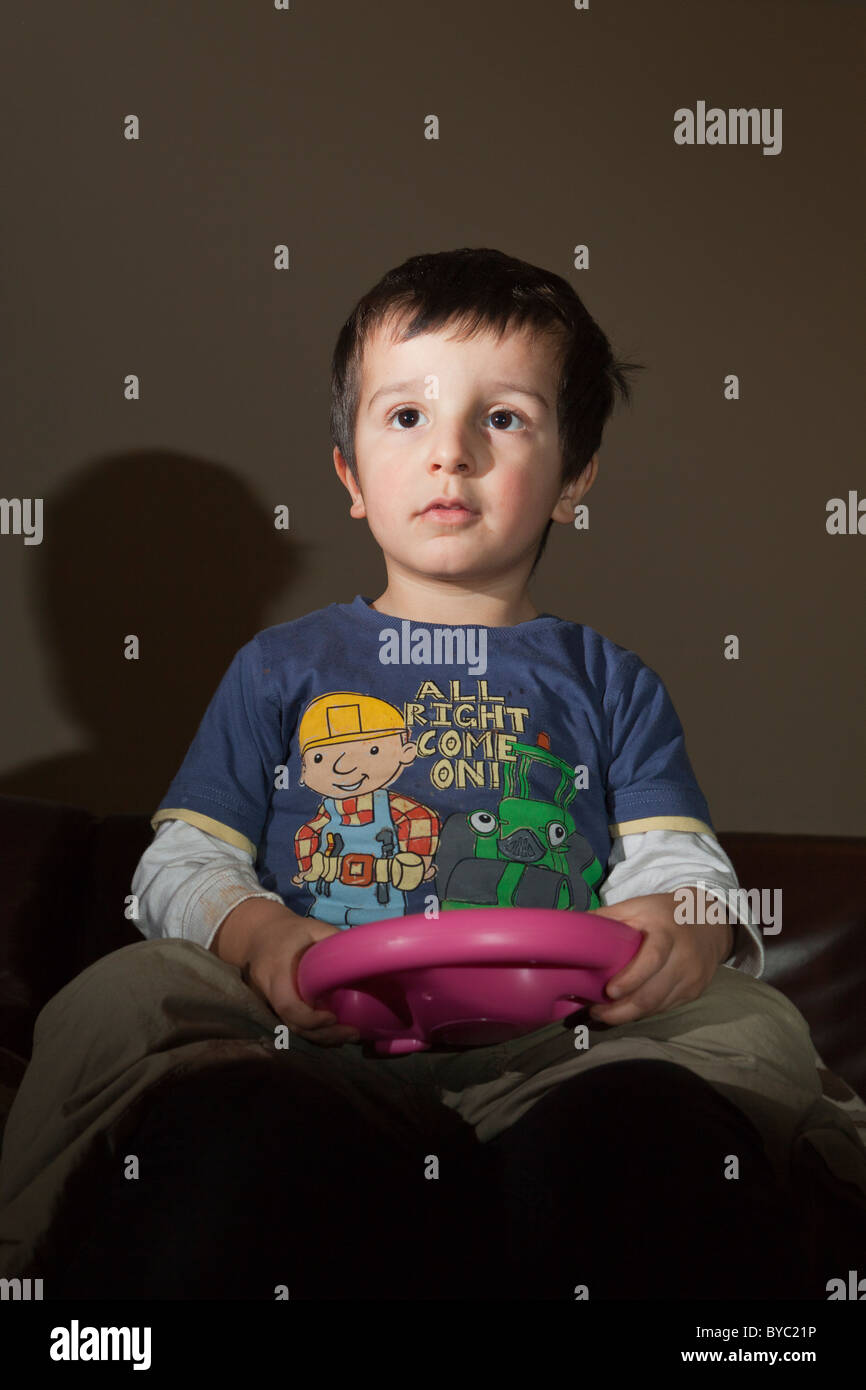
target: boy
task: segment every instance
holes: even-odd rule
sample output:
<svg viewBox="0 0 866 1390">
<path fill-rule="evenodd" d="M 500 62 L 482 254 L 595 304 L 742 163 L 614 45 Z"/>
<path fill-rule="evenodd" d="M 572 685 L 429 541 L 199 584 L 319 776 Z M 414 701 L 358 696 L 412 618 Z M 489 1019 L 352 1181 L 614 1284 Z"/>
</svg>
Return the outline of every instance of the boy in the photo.
<svg viewBox="0 0 866 1390">
<path fill-rule="evenodd" d="M 866 1159 L 853 1126 L 823 1101 L 807 1024 L 786 998 L 758 980 L 764 964 L 760 929 L 717 913 L 688 926 L 678 909 L 689 889 L 723 900 L 738 885 L 687 757 L 682 728 L 660 678 L 635 655 L 582 625 L 534 609 L 527 587 L 554 521 L 568 525 L 596 478 L 602 430 L 631 366 L 615 361 L 607 340 L 566 281 L 495 251 L 467 249 L 409 259 L 366 295 L 342 329 L 333 358 L 333 462 L 356 519 L 365 519 L 384 554 L 388 583 L 375 601 L 359 596 L 258 633 L 234 658 L 152 823 L 157 832 L 133 877 L 145 942 L 105 960 L 137 956 L 129 1067 L 112 1064 L 115 1085 L 139 1096 L 185 1042 L 250 1038 L 267 1049 L 281 1020 L 294 1035 L 280 1074 L 294 1078 L 293 1107 L 309 1082 L 303 1162 L 344 1145 L 350 1106 L 383 1125 L 378 1142 L 417 1155 L 433 1147 L 431 1101 L 460 1121 L 442 1144 L 473 1134 L 491 1157 L 503 1211 L 492 1200 L 486 1238 L 503 1237 L 508 1276 L 469 1296 L 512 1296 L 528 1263 L 530 1296 L 573 1298 L 575 1282 L 600 1297 L 719 1295 L 774 1297 L 815 1287 L 834 1270 L 805 1271 L 786 1189 L 797 1143 L 831 1127 L 842 1141 L 847 1198 L 866 1201 Z M 607 1002 L 589 1009 L 588 1048 L 561 1022 L 505 1043 L 379 1059 L 348 1029 L 298 996 L 298 959 L 314 941 L 388 917 L 500 903 L 594 911 L 637 927 L 645 936 L 636 957 L 609 982 Z M 177 1175 L 201 1134 L 170 1102 L 174 1184 L 142 1197 L 141 1225 L 198 1189 Z M 611 1257 L 606 1192 L 620 1215 L 613 1236 L 640 1226 L 654 1255 L 652 1272 Z M 250 1137 L 223 1164 L 244 1193 L 293 1146 L 260 1139 L 259 1169 L 246 1169 Z M 201 1297 L 267 1277 L 235 1241 L 231 1286 L 194 1266 Z M 570 1123 L 595 1139 L 582 1172 L 592 1198 L 574 1211 Z M 660 1142 L 655 1204 L 627 1198 L 654 1142 Z M 80 1290 L 100 1261 L 92 1254 L 66 1274 L 69 1292 Z M 177 986 L 165 1033 L 152 1026 L 175 968 Z M 398 1162 L 387 1190 L 414 1201 Z M 745 1169 L 740 1184 L 721 1179 L 733 1151 Z M 307 1268 L 301 1296 L 328 1296 Z M 421 1147 L 400 1128 L 407 1116 L 425 1137 Z M 112 966 L 97 962 L 103 1000 Z M 297 1229 L 295 1191 L 285 1217 Z M 146 1266 L 166 1268 L 163 1249 Z M 445 1295 L 421 1283 L 418 1297 Z M 618 1133 L 627 1113 L 637 1130 Z M 496 853 L 475 853 L 494 837 Z"/>
<path fill-rule="evenodd" d="M 555 713 L 526 692 L 463 676 L 457 669 L 390 665 L 385 645 L 402 622 L 479 627 L 491 644 L 505 640 L 502 668 L 516 681 L 552 642 L 562 648 L 562 698 L 580 706 L 584 691 L 568 689 L 568 680 L 605 681 L 593 694 L 621 701 L 620 719 L 633 726 L 616 751 L 614 825 L 608 826 L 603 767 L 593 765 L 582 818 L 592 849 L 608 867 L 606 901 L 619 903 L 615 916 L 648 932 L 648 947 L 607 991 L 620 1002 L 595 1008 L 593 1017 L 616 1024 L 698 996 L 722 959 L 759 976 L 764 960 L 760 933 L 746 921 L 734 945 L 731 925 L 675 928 L 673 890 L 700 882 L 724 895 L 737 881 L 717 841 L 686 756 L 682 734 L 661 682 L 635 657 L 588 630 L 535 611 L 525 590 L 553 522 L 568 523 L 597 476 L 597 450 L 616 387 L 627 397 L 626 365 L 614 363 L 606 341 L 566 284 L 549 275 L 530 288 L 519 262 L 485 251 L 418 258 L 400 269 L 343 330 L 334 363 L 334 464 L 358 518 L 365 517 L 385 556 L 389 585 L 374 604 L 360 597 L 259 636 L 237 659 L 181 770 L 152 819 L 159 831 L 132 884 L 141 901 L 143 932 L 184 935 L 249 971 L 249 980 L 299 1034 L 328 1045 L 352 1036 L 302 1004 L 291 982 L 297 949 L 324 934 L 296 917 L 320 918 L 335 900 L 302 890 L 309 851 L 324 842 L 323 804 L 311 800 L 318 766 L 300 745 L 301 768 L 288 764 L 288 786 L 274 791 L 266 784 L 287 755 L 282 724 L 248 731 L 245 696 L 288 704 L 302 733 L 318 702 L 354 726 L 318 739 L 335 773 L 328 788 L 342 810 L 341 839 L 357 836 L 368 813 L 353 802 L 394 781 L 411 761 L 421 775 L 424 876 L 405 901 L 378 902 L 367 884 L 366 921 L 424 908 L 434 867 L 437 828 L 445 816 L 490 799 L 518 738 L 533 744 L 555 724 Z M 395 345 L 388 320 L 411 287 L 439 309 L 436 327 Z M 224 738 L 260 783 L 245 801 L 234 784 L 204 790 Z M 450 713 L 459 721 L 459 752 L 418 757 L 398 708 L 406 706 L 419 733 L 448 728 Z M 559 730 L 552 749 L 584 765 L 600 735 L 581 712 L 585 727 Z M 465 342 L 451 332 L 454 320 L 482 305 L 486 292 L 505 338 L 487 331 Z M 482 430 L 476 401 L 501 380 L 496 415 L 518 425 Z M 526 301 L 521 332 L 508 323 L 511 287 L 524 277 Z M 294 653 L 298 641 L 324 669 L 318 684 Z M 282 662 L 291 664 L 290 686 L 263 688 Z M 392 714 L 366 714 L 369 704 L 394 696 Z M 368 734 L 385 731 L 374 746 L 381 772 L 370 767 Z M 393 383 L 413 376 L 404 404 Z M 437 420 L 397 427 L 402 418 L 429 415 Z M 349 659 L 334 672 L 332 644 Z M 360 904 L 363 891 L 349 885 L 342 892 Z M 469 733 L 473 709 L 487 727 Z"/>
</svg>

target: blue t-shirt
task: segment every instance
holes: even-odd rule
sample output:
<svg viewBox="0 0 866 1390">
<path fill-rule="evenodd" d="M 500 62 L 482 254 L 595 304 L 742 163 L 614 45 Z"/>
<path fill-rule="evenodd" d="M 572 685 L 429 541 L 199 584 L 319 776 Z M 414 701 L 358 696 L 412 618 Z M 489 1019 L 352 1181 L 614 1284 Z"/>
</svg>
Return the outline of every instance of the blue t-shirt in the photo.
<svg viewBox="0 0 866 1390">
<path fill-rule="evenodd" d="M 716 833 L 687 756 L 683 730 L 661 678 L 637 656 L 588 627 L 547 614 L 510 627 L 446 626 L 389 617 L 359 596 L 261 631 L 237 652 L 211 701 L 188 751 L 152 821 L 181 818 L 253 854 L 261 885 L 280 894 L 290 908 L 343 928 L 407 913 L 498 905 L 584 910 L 597 906 L 613 835 L 660 828 Z"/>
</svg>

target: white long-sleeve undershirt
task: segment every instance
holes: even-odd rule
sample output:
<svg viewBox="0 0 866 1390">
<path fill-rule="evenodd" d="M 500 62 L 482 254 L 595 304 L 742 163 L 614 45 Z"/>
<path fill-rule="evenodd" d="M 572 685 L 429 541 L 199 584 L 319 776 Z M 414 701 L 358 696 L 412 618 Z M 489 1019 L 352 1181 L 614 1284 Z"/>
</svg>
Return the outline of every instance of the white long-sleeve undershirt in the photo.
<svg viewBox="0 0 866 1390">
<path fill-rule="evenodd" d="M 284 898 L 261 887 L 250 853 L 178 818 L 162 822 L 136 868 L 130 889 L 138 901 L 137 927 L 146 938 L 177 937 L 209 948 L 221 923 L 233 908 L 248 898 L 261 897 L 282 903 Z M 727 903 L 729 920 L 736 920 L 733 951 L 724 964 L 760 978 L 764 968 L 764 951 L 760 926 L 752 922 L 749 909 L 740 909 L 729 893 L 739 887 L 733 865 L 714 836 L 704 833 L 659 829 L 617 836 L 612 843 L 605 879 L 597 893 L 602 906 L 609 907 L 630 898 L 702 885 L 708 898 L 719 898 Z"/>
</svg>

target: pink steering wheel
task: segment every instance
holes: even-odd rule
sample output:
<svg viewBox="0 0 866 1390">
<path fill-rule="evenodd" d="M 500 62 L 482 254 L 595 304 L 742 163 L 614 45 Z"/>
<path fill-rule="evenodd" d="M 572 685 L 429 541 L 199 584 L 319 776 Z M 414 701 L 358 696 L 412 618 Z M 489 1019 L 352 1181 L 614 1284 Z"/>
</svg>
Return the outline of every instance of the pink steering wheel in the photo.
<svg viewBox="0 0 866 1390">
<path fill-rule="evenodd" d="M 588 912 L 542 909 L 486 907 L 448 910 L 435 920 L 420 914 L 362 925 L 329 937 L 308 948 L 300 959 L 297 979 L 300 996 L 314 1007 L 332 1011 L 340 1024 L 351 1025 L 381 1054 L 397 1054 L 439 1046 L 485 1046 L 530 1032 L 604 998 L 605 984 L 638 952 L 643 933 L 620 922 Z"/>
</svg>

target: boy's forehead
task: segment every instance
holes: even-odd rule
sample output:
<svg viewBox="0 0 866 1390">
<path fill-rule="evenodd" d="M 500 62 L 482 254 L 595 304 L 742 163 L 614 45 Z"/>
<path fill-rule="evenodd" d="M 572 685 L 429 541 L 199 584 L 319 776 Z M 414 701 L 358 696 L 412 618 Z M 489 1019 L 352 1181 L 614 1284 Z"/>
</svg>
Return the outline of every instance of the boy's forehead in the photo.
<svg viewBox="0 0 866 1390">
<path fill-rule="evenodd" d="M 463 335 L 455 325 L 449 324 L 439 329 L 420 334 L 404 342 L 399 341 L 400 328 L 378 326 L 367 338 L 364 348 L 361 373 L 361 399 L 365 400 L 375 391 L 394 380 L 416 374 L 422 378 L 432 371 L 431 361 L 435 358 L 437 364 L 458 363 L 463 367 L 476 366 L 480 372 L 500 371 L 518 372 L 537 383 L 548 382 L 558 363 L 559 344 L 554 334 L 533 331 L 525 327 L 509 328 L 501 335 L 489 328 L 480 328 L 470 336 Z"/>
</svg>

